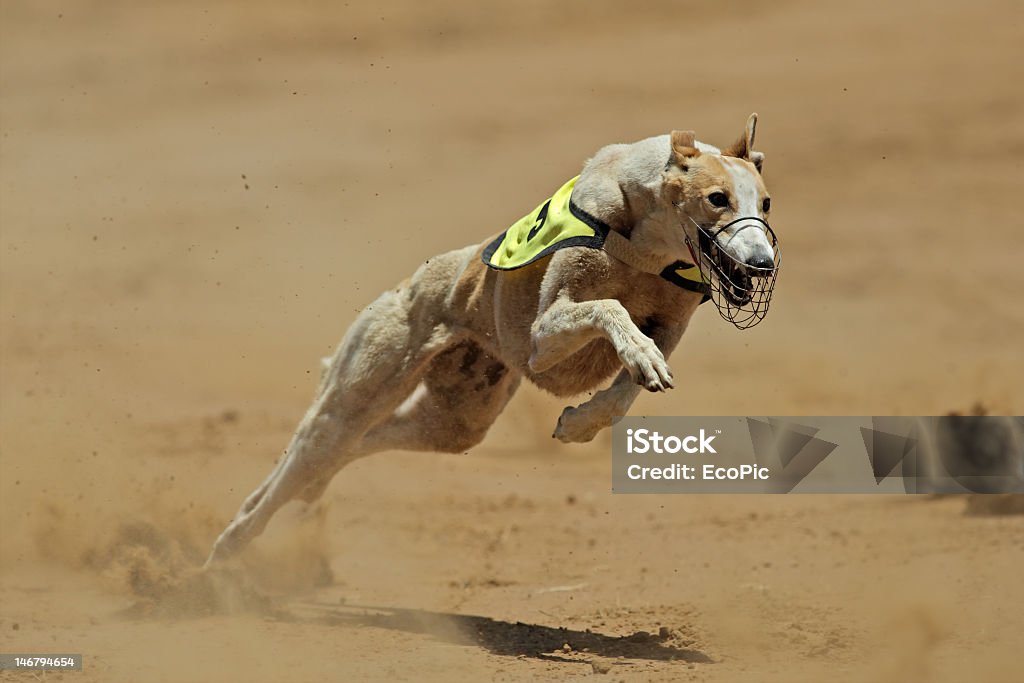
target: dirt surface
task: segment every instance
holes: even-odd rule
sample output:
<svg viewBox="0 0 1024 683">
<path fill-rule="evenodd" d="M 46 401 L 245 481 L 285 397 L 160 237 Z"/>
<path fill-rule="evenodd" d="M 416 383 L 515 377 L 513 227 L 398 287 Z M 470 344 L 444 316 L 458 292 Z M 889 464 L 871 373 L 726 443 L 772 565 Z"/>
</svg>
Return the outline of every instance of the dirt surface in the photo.
<svg viewBox="0 0 1024 683">
<path fill-rule="evenodd" d="M 671 360 L 678 389 L 638 400 L 634 414 L 936 414 L 982 401 L 994 412 L 1024 413 L 1022 220 L 1024 19 L 1018 2 L 849 3 L 729 1 L 711 3 L 521 2 L 503 7 L 410 0 L 386 3 L 6 2 L 0 4 L 0 350 L 0 573 L 0 652 L 83 652 L 87 670 L 36 678 L 69 681 L 565 681 L 1019 681 L 1024 614 L 1024 518 L 958 499 L 827 496 L 611 496 L 609 436 L 584 446 L 562 446 L 549 438 L 563 403 L 524 388 L 485 441 L 468 456 L 386 453 L 358 462 L 336 479 L 319 505 L 286 507 L 237 565 L 206 576 L 196 570 L 214 537 L 277 458 L 315 389 L 319 357 L 331 351 L 357 310 L 435 253 L 485 239 L 532 209 L 602 145 L 690 127 L 709 143 L 729 143 L 755 109 L 784 260 L 772 313 L 757 329 L 739 334 L 704 308 Z"/>
</svg>

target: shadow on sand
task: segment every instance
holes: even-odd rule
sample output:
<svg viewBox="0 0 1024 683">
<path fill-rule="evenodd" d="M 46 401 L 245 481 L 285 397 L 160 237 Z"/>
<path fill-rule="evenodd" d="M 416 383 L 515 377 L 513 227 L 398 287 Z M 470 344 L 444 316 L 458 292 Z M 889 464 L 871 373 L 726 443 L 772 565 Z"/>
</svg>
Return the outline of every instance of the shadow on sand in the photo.
<svg viewBox="0 0 1024 683">
<path fill-rule="evenodd" d="M 478 646 L 496 655 L 521 656 L 558 661 L 579 661 L 578 657 L 563 655 L 563 646 L 568 644 L 572 651 L 600 657 L 702 663 L 715 661 L 701 651 L 669 644 L 670 637 L 641 632 L 626 636 L 610 636 L 590 631 L 582 631 L 518 622 L 513 623 L 480 616 L 434 612 L 422 610 L 352 605 L 339 607 L 307 602 L 302 615 L 291 615 L 293 620 L 358 627 L 367 626 L 409 633 L 424 634 L 452 644 Z"/>
</svg>

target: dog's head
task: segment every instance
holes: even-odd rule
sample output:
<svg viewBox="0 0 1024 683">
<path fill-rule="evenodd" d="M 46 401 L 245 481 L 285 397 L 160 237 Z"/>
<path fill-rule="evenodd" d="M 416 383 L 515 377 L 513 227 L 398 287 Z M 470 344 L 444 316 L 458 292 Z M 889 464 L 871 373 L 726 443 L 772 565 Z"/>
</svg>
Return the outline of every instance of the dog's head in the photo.
<svg viewBox="0 0 1024 683">
<path fill-rule="evenodd" d="M 693 243 L 697 242 L 696 225 L 712 235 L 718 246 L 742 264 L 754 270 L 772 268 L 774 261 L 774 250 L 764 225 L 771 209 L 771 200 L 761 175 L 765 155 L 752 149 L 757 117 L 753 113 L 740 140 L 721 152 L 696 141 L 693 131 L 673 131 L 671 135 L 671 154 L 664 176 L 665 197 L 674 206 L 679 222 Z"/>
<path fill-rule="evenodd" d="M 691 257 L 711 280 L 712 292 L 722 296 L 719 308 L 727 318 L 739 326 L 741 314 L 751 313 L 749 324 L 754 324 L 761 319 L 766 311 L 780 256 L 775 236 L 768 223 L 771 200 L 762 178 L 764 155 L 752 149 L 758 115 L 752 114 L 748 120 L 744 132 L 734 144 L 722 150 L 697 142 L 693 131 L 672 131 L 670 157 L 663 176 L 663 200 L 672 207 L 669 211 Z M 738 312 L 723 311 L 734 307 Z"/>
</svg>

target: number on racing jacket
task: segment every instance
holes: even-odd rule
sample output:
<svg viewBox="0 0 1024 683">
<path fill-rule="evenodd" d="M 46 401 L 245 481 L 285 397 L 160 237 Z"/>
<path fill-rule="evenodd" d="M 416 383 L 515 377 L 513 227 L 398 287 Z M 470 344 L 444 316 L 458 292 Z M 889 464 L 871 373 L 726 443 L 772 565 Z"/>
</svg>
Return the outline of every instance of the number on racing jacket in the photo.
<svg viewBox="0 0 1024 683">
<path fill-rule="evenodd" d="M 534 225 L 530 230 L 527 237 L 527 241 L 532 241 L 541 230 L 546 221 L 548 211 L 551 200 L 549 199 L 541 208 Z"/>
</svg>

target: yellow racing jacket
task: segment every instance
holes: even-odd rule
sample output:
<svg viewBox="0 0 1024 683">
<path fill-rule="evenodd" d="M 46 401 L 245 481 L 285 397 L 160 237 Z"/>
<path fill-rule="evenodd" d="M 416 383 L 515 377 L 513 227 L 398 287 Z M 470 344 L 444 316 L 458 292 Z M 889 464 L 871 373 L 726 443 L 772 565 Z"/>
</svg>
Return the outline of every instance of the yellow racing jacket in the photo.
<svg viewBox="0 0 1024 683">
<path fill-rule="evenodd" d="M 485 247 L 481 258 L 488 267 L 498 270 L 513 270 L 532 264 L 559 249 L 570 247 L 604 248 L 611 229 L 607 224 L 579 208 L 572 200 L 572 193 L 579 176 L 571 179 L 555 192 L 552 197 L 515 223 Z M 661 277 L 680 287 L 707 295 L 708 289 L 696 265 L 679 261 L 670 265 L 659 273 Z"/>
</svg>

